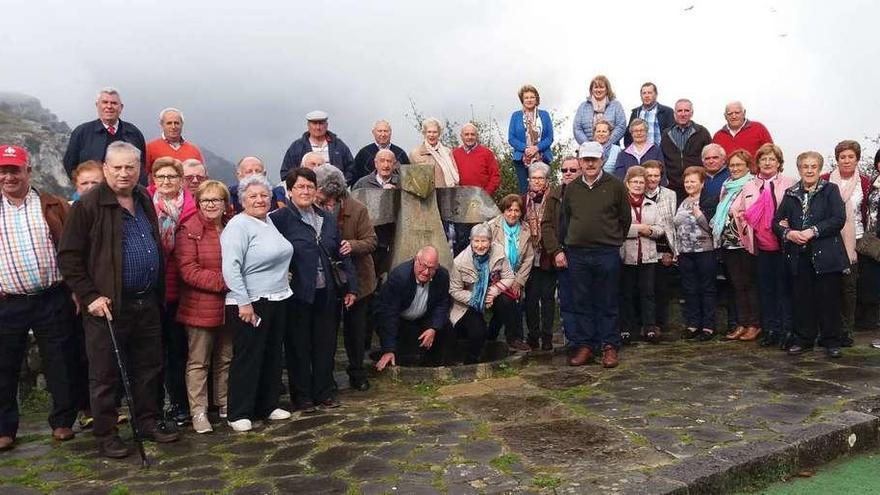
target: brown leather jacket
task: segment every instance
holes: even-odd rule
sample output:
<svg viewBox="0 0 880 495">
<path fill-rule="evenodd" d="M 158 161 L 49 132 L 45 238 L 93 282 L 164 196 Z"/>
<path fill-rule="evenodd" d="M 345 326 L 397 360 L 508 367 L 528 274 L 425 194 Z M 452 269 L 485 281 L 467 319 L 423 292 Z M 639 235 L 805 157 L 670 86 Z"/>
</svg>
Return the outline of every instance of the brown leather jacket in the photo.
<svg viewBox="0 0 880 495">
<path fill-rule="evenodd" d="M 51 194 L 38 192 L 41 204 L 41 208 L 44 218 L 49 230 L 50 236 L 57 251 L 61 237 L 65 222 L 69 212 L 69 207 L 66 201 L 59 197 Z"/>
<path fill-rule="evenodd" d="M 67 284 L 78 297 L 85 307 L 102 295 L 110 298 L 114 305 L 118 305 L 122 298 L 122 209 L 113 190 L 103 182 L 84 195 L 72 208 L 65 224 L 58 252 L 59 266 Z M 159 233 L 156 214 L 152 200 L 142 186 L 137 186 L 133 193 L 135 200 L 140 202 L 151 223 L 154 238 L 158 246 L 162 245 Z M 164 277 L 159 276 L 157 282 L 158 301 L 164 301 Z M 160 260 L 159 274 L 164 273 L 164 258 L 162 249 L 158 249 Z"/>
<path fill-rule="evenodd" d="M 358 279 L 358 300 L 374 292 L 377 284 L 372 254 L 377 245 L 377 237 L 364 204 L 348 196 L 342 203 L 338 218 L 340 234 L 342 239 L 348 241 L 351 245 L 352 250 L 350 256 L 355 266 Z"/>
</svg>

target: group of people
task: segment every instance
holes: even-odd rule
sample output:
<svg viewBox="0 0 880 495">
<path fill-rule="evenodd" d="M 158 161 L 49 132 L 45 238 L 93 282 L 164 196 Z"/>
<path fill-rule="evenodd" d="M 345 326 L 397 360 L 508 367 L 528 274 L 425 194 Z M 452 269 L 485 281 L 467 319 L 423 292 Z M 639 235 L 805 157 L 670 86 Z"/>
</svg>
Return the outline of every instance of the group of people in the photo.
<svg viewBox="0 0 880 495">
<path fill-rule="evenodd" d="M 858 172 L 861 149 L 855 141 L 842 141 L 835 150 L 837 169 L 822 176 L 823 157 L 807 151 L 796 158 L 800 181 L 782 174 L 783 154 L 762 124 L 746 119 L 743 104 L 732 102 L 725 107 L 726 125 L 713 135 L 692 120 L 692 102 L 681 98 L 672 109 L 658 103 L 656 84 L 641 86 L 642 105 L 632 110 L 628 122 L 606 76 L 596 76 L 573 121 L 577 152 L 560 160 L 558 182 L 551 173 L 553 122 L 534 86 L 523 86 L 517 93 L 523 108 L 512 113 L 508 136 L 519 193 L 502 197 L 496 219 L 450 229 L 450 246 L 424 246 L 398 266 L 390 266 L 393 225 L 373 226 L 367 207 L 349 194 L 356 188 L 400 188 L 398 168 L 409 163 L 433 166 L 435 187 L 473 186 L 494 194 L 501 183 L 498 161 L 471 123 L 460 128 L 461 146 L 451 149 L 441 142 L 442 123 L 430 117 L 421 124 L 424 140 L 409 153 L 391 142 L 391 125 L 382 119 L 373 126 L 374 141 L 355 154 L 328 127 L 328 115 L 320 110 L 306 114 L 307 131 L 289 146 L 281 167 L 282 184 L 270 183 L 262 159 L 250 155 L 238 161 L 235 185 L 212 180 L 199 148 L 183 138 L 183 113 L 172 107 L 159 112 L 161 136 L 147 144 L 137 127 L 120 119 L 123 105 L 116 89 L 103 88 L 96 99 L 97 119 L 75 128 L 63 161 L 76 191 L 71 203 L 31 187 L 27 149 L 0 144 L 0 451 L 13 447 L 18 426 L 17 381 L 28 332 L 33 330 L 43 359 L 52 405 L 49 421 L 55 440 L 70 440 L 78 416 L 92 427 L 101 455 L 124 458 L 130 450 L 117 433 L 121 378 L 113 349 L 118 346 L 129 372 L 138 432 L 143 439 L 170 443 L 180 436 L 173 423 L 209 433 L 211 408 L 237 432 L 250 431 L 254 421 L 282 421 L 292 414 L 280 406 L 286 369 L 291 406 L 305 414 L 340 406 L 334 372 L 338 327 L 342 327 L 351 388 L 362 391 L 370 388 L 364 361 L 375 333 L 379 338 L 375 369 L 412 361 L 427 365 L 447 363 L 458 345 L 462 363 L 479 362 L 487 343 L 503 334 L 511 351 L 552 350 L 557 300 L 570 366 L 581 366 L 599 358 L 605 368 L 618 366 L 620 346 L 639 338 L 656 344 L 668 330 L 669 282 L 680 276 L 687 337 L 706 342 L 716 337 L 717 277 L 722 273 L 731 287 L 726 340 L 757 340 L 801 354 L 819 343 L 832 358 L 851 342 L 854 327 L 876 328 L 880 314 L 880 243 L 877 218 L 880 183 Z M 454 261 L 448 269 L 440 265 L 440 251 L 454 248 Z"/>
</svg>

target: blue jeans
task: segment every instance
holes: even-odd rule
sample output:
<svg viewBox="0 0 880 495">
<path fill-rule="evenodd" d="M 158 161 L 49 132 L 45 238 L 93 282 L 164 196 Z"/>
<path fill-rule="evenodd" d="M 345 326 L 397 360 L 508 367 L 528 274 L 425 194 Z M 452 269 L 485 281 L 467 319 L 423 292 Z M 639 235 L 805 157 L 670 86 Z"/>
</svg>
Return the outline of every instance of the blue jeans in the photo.
<svg viewBox="0 0 880 495">
<path fill-rule="evenodd" d="M 618 247 L 604 247 L 602 248 L 570 248 L 566 250 L 571 291 L 570 310 L 573 315 L 571 328 L 566 324 L 566 332 L 571 334 L 570 341 L 573 347 L 589 347 L 598 355 L 607 344 L 617 349 L 622 345 L 617 323 L 619 299 L 619 286 L 621 267 Z"/>
<path fill-rule="evenodd" d="M 758 268 L 759 306 L 760 307 L 762 328 L 769 337 L 784 338 L 793 330 L 791 296 L 791 280 L 786 268 L 786 261 L 784 255 L 781 251 L 773 252 L 758 250 L 757 260 Z"/>
<path fill-rule="evenodd" d="M 716 325 L 715 318 L 717 258 L 714 251 L 706 251 L 707 252 L 680 253 L 678 261 L 681 279 L 682 292 L 685 300 L 684 313 L 687 328 L 707 329 L 715 330 Z"/>
<path fill-rule="evenodd" d="M 519 192 L 520 195 L 524 195 L 529 190 L 528 179 L 528 167 L 521 161 L 513 161 L 513 167 L 517 177 Z"/>
</svg>

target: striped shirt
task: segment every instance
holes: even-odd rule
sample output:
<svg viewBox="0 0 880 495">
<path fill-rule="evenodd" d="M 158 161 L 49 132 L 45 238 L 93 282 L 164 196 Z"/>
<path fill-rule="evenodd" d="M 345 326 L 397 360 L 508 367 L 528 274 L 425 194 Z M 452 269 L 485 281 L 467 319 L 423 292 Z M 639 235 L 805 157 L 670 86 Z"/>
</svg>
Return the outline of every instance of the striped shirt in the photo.
<svg viewBox="0 0 880 495">
<path fill-rule="evenodd" d="M 44 217 L 39 196 L 32 188 L 20 206 L 13 205 L 6 197 L 0 197 L 0 293 L 13 294 L 34 294 L 45 290 L 60 282 L 62 278 L 56 260 L 57 253 Z"/>
<path fill-rule="evenodd" d="M 657 118 L 658 105 L 655 103 L 651 108 L 647 109 L 641 107 L 639 111 L 639 117 L 647 122 L 647 140 L 659 146 L 661 141 L 661 132 L 659 120 Z"/>
</svg>

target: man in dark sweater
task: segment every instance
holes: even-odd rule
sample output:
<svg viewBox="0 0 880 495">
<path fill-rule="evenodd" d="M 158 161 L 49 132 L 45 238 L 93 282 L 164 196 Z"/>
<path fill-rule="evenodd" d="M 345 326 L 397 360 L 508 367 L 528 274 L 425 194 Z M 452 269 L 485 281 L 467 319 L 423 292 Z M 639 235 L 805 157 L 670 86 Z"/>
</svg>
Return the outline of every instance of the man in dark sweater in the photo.
<svg viewBox="0 0 880 495">
<path fill-rule="evenodd" d="M 415 355 L 422 355 L 422 360 L 439 365 L 441 345 L 449 320 L 450 301 L 449 294 L 449 272 L 439 264 L 439 254 L 433 246 L 425 246 L 410 260 L 404 262 L 392 269 L 377 298 L 374 317 L 381 343 L 381 357 L 375 365 L 380 372 L 388 365 L 396 365 L 397 359 L 403 356 L 410 358 Z"/>
<path fill-rule="evenodd" d="M 362 178 L 370 174 L 374 171 L 374 160 L 379 150 L 391 150 L 398 164 L 409 164 L 409 160 L 406 151 L 391 142 L 392 130 L 389 122 L 385 120 L 379 120 L 374 125 L 372 131 L 375 142 L 365 146 L 359 150 L 354 159 L 354 167 L 350 179 L 349 186 L 353 187 Z"/>
<path fill-rule="evenodd" d="M 570 270 L 572 310 L 573 314 L 570 365 L 580 366 L 590 362 L 601 350 L 603 367 L 610 368 L 618 365 L 617 351 L 622 343 L 617 327 L 619 297 L 618 290 L 621 263 L 619 252 L 632 222 L 628 194 L 622 182 L 615 177 L 602 171 L 602 145 L 596 142 L 584 142 L 576 153 L 583 176 L 568 185 L 562 203 L 562 216 L 560 228 L 565 234 L 563 251 L 556 254 L 556 265 Z"/>
<path fill-rule="evenodd" d="M 674 125 L 661 133 L 661 149 L 664 155 L 665 173 L 669 188 L 676 192 L 679 204 L 685 197 L 682 173 L 689 166 L 702 166 L 701 154 L 704 147 L 713 141 L 711 136 L 706 128 L 692 121 L 693 106 L 689 99 L 680 99 L 675 103 L 674 112 Z"/>
</svg>

